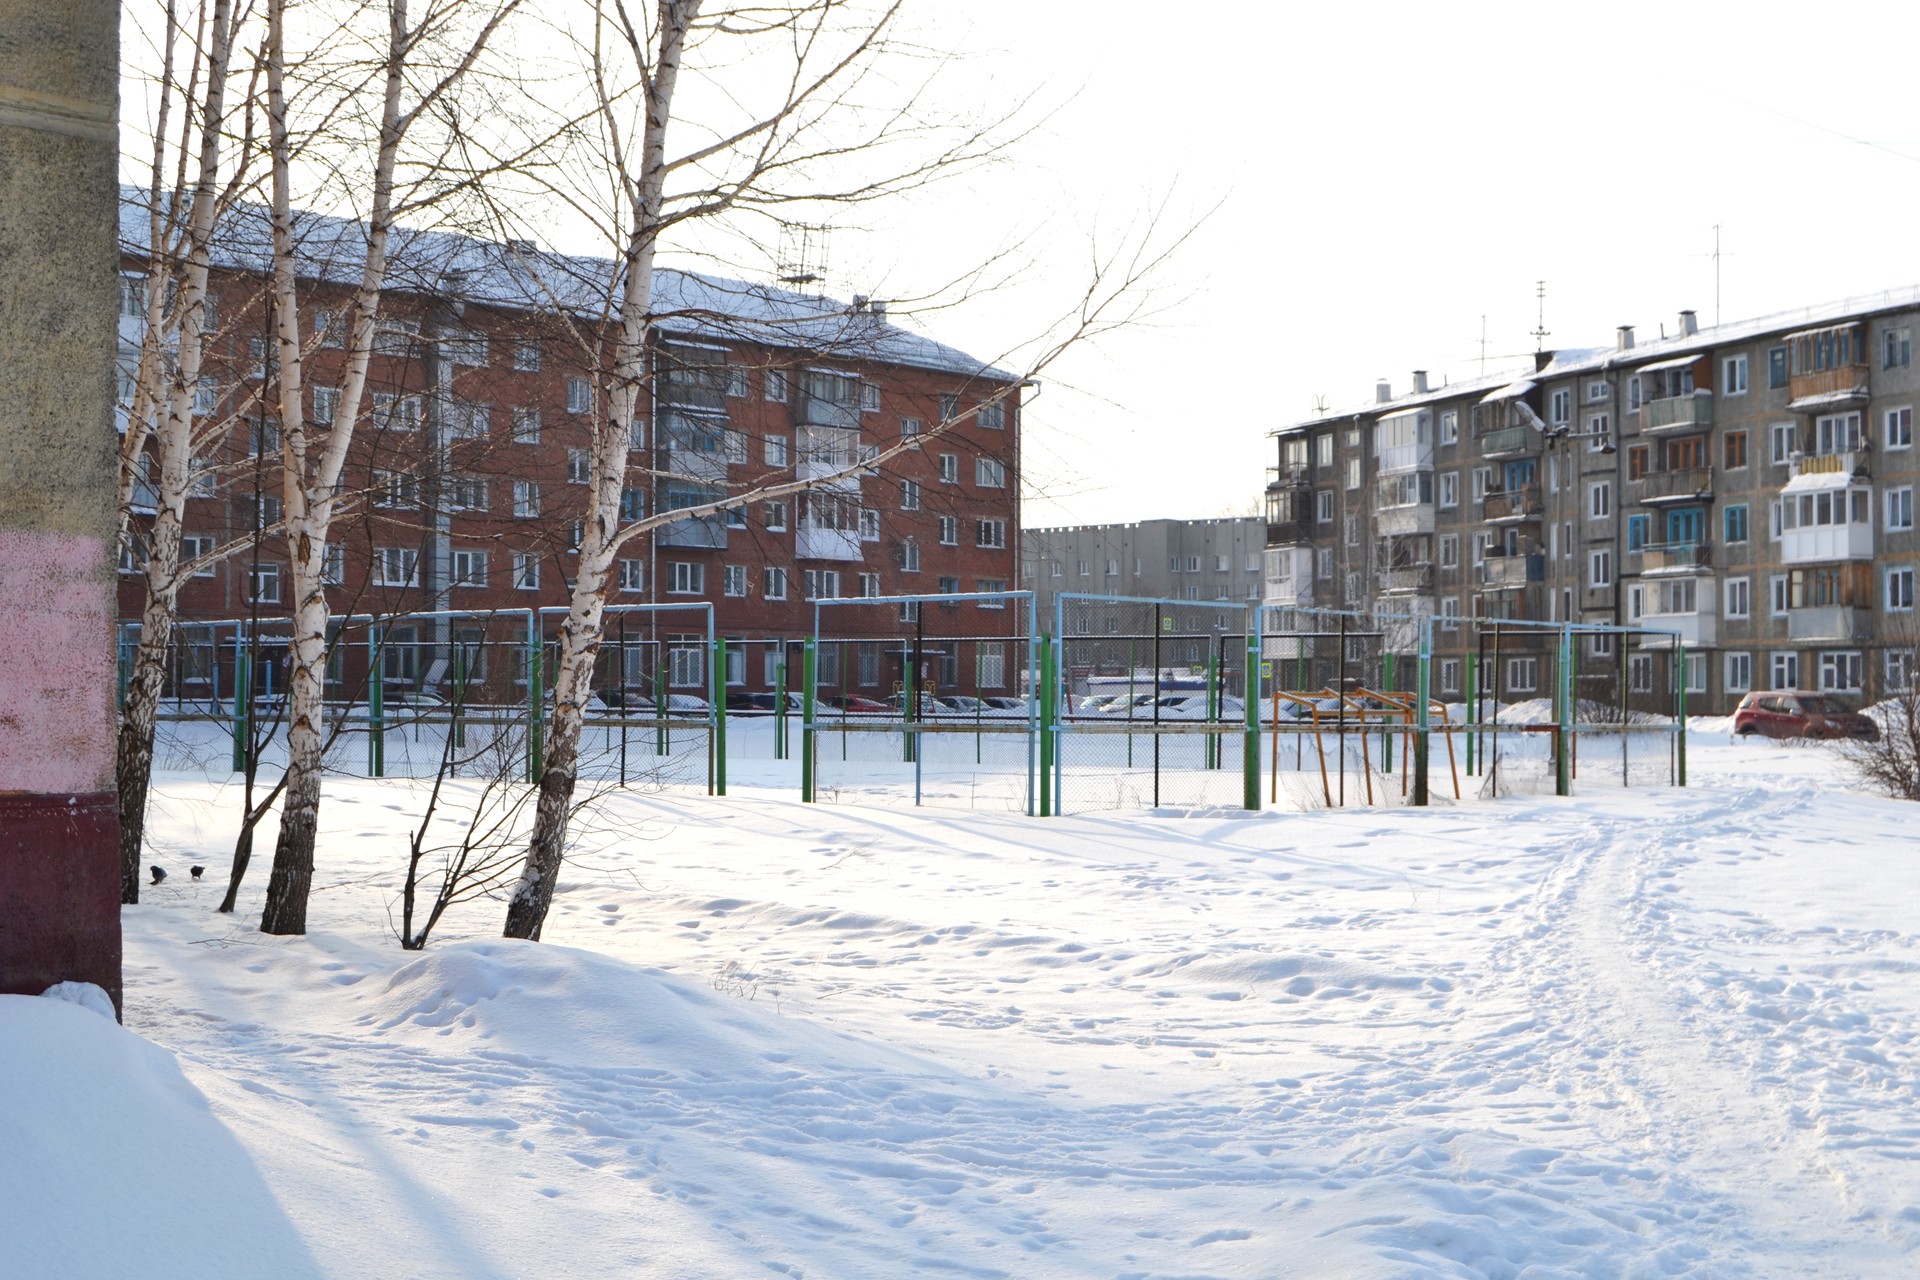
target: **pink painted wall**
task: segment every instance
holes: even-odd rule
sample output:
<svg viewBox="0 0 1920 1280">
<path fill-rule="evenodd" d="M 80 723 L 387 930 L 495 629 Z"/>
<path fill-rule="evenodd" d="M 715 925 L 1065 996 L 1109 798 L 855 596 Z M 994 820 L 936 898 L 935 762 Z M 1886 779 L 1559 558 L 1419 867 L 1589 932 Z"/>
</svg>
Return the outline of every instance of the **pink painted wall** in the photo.
<svg viewBox="0 0 1920 1280">
<path fill-rule="evenodd" d="M 113 578 L 106 545 L 97 537 L 0 529 L 0 687 L 0 792 L 91 793 L 112 790 L 114 781 L 116 658 L 109 621 L 113 616 Z"/>
</svg>

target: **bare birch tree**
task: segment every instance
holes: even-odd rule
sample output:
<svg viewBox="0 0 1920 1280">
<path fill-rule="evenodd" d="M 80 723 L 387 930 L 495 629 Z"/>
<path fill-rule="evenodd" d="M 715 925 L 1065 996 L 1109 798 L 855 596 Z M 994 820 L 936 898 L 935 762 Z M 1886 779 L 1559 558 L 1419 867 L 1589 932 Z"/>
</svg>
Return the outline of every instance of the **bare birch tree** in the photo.
<svg viewBox="0 0 1920 1280">
<path fill-rule="evenodd" d="M 302 247 L 296 234 L 292 184 L 305 140 L 297 138 L 290 115 L 286 21 L 289 0 L 268 0 L 266 59 L 273 257 L 272 283 L 283 472 L 283 505 L 292 599 L 288 692 L 288 764 L 280 825 L 260 928 L 271 934 L 303 934 L 313 871 L 324 749 L 321 720 L 328 613 L 323 571 L 331 527 L 342 501 L 341 479 L 366 392 L 394 228 L 400 216 L 428 208 L 444 189 L 441 172 L 427 156 L 402 190 L 395 173 L 410 132 L 448 103 L 521 0 L 430 0 L 417 22 L 409 20 L 409 0 L 385 0 L 386 33 L 369 82 L 377 95 L 362 265 L 346 314 L 345 374 L 332 424 L 310 423 L 304 410 L 303 350 L 300 318 Z M 444 47 L 461 18 L 471 23 L 446 58 Z M 319 110 L 325 124 L 344 112 L 344 107 Z M 331 168 L 350 169 L 342 157 Z"/>
<path fill-rule="evenodd" d="M 583 728 L 615 560 L 622 547 L 650 528 L 832 484 L 885 463 L 1016 395 L 1020 385 L 1072 344 L 1138 318 L 1145 303 L 1139 288 L 1185 237 L 1157 247 L 1153 231 L 1096 260 L 1092 279 L 1019 376 L 992 378 L 981 401 L 928 432 L 821 476 L 742 489 L 720 500 L 622 522 L 619 498 L 628 474 L 628 433 L 648 388 L 656 325 L 653 267 L 663 239 L 696 223 L 742 215 L 782 223 L 785 209 L 844 208 L 914 190 L 1000 153 L 1008 142 L 1010 115 L 985 126 L 944 126 L 920 119 L 911 90 L 904 104 L 878 111 L 860 95 L 889 57 L 898 3 L 863 11 L 841 0 L 721 8 L 693 0 L 657 0 L 646 23 L 622 0 L 597 2 L 587 59 L 598 123 L 596 160 L 616 183 L 610 231 L 619 250 L 605 333 L 588 335 L 583 352 L 604 373 L 604 408 L 591 419 L 589 496 L 567 612 L 559 638 L 546 751 L 525 865 L 510 895 L 504 931 L 507 937 L 539 939 L 564 859 Z M 701 141 L 670 158 L 667 140 L 686 59 L 694 54 L 704 77 L 720 80 L 744 67 L 782 87 L 774 102 L 729 128 L 701 121 Z"/>
<path fill-rule="evenodd" d="M 192 481 L 196 400 L 204 352 L 211 246 L 222 209 L 230 202 L 234 185 L 222 182 L 223 144 L 229 126 L 227 100 L 235 41 L 246 13 L 229 0 L 202 5 L 191 36 L 194 50 L 184 86 L 175 82 L 176 48 L 184 37 L 173 2 L 167 7 L 148 208 L 149 232 L 145 329 L 121 453 L 122 538 L 133 539 L 128 518 L 140 489 L 150 489 L 154 514 L 143 540 L 145 603 L 119 730 L 116 767 L 120 809 L 123 902 L 138 902 L 142 843 L 157 718 L 181 585 L 197 565 L 181 565 L 184 508 Z M 191 165 L 192 185 L 167 183 L 169 119 L 177 103 L 183 127 L 177 161 L 183 179 Z M 142 484 L 149 456 L 156 462 L 151 481 Z"/>
</svg>

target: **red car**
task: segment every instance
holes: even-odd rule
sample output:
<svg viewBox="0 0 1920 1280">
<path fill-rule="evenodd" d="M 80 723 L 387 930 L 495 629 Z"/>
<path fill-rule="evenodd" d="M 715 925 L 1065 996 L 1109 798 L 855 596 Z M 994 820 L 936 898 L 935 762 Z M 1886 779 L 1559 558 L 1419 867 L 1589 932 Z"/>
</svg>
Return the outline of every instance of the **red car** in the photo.
<svg viewBox="0 0 1920 1280">
<path fill-rule="evenodd" d="M 1733 732 L 1739 736 L 1758 734 L 1773 738 L 1855 739 L 1878 740 L 1878 727 L 1870 717 L 1849 708 L 1830 694 L 1788 690 L 1748 693 L 1741 701 L 1734 715 Z"/>
</svg>

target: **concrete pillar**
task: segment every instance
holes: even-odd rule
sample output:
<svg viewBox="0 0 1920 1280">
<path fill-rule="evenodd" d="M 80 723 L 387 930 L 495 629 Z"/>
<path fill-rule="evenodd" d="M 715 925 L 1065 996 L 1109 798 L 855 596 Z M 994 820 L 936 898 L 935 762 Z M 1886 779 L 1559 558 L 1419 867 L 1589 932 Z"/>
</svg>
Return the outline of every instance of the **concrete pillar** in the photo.
<svg viewBox="0 0 1920 1280">
<path fill-rule="evenodd" d="M 113 0 L 0 0 L 0 993 L 37 993 L 61 979 L 97 982 L 120 1003 L 119 859 L 114 773 L 116 446 L 113 412 L 117 287 L 117 3 Z"/>
</svg>

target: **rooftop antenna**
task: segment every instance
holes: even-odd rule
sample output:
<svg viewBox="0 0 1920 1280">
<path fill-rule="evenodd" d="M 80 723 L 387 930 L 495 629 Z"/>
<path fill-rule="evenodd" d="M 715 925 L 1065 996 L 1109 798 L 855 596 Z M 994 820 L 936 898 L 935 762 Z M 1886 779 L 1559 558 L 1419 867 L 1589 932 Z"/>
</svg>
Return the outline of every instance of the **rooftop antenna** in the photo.
<svg viewBox="0 0 1920 1280">
<path fill-rule="evenodd" d="M 1536 294 L 1538 310 L 1536 328 L 1529 333 L 1536 339 L 1536 355 L 1544 350 L 1544 341 L 1550 334 L 1544 323 L 1544 302 L 1546 287 L 1543 279 L 1537 282 Z"/>
<path fill-rule="evenodd" d="M 1314 411 L 1317 416 L 1324 417 L 1329 410 L 1329 403 L 1325 394 L 1317 394 L 1314 398 Z"/>
<path fill-rule="evenodd" d="M 782 226 L 780 248 L 776 266 L 777 279 L 782 284 L 802 289 L 823 284 L 827 268 L 828 246 L 830 228 L 824 224 L 793 223 Z"/>
<path fill-rule="evenodd" d="M 1486 317 L 1484 313 L 1481 317 L 1481 332 L 1479 341 L 1480 353 L 1479 359 L 1480 373 L 1484 377 L 1487 352 Z"/>
</svg>

